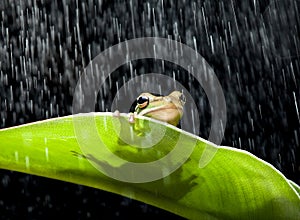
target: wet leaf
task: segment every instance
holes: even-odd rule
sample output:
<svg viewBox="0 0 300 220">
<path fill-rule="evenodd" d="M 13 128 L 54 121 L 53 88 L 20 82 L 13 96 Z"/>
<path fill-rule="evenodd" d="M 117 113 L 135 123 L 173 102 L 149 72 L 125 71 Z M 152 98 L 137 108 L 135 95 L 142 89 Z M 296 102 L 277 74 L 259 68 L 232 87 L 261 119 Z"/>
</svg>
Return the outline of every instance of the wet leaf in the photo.
<svg viewBox="0 0 300 220">
<path fill-rule="evenodd" d="M 112 192 L 151 204 L 190 219 L 295 219 L 300 218 L 300 207 L 299 186 L 288 180 L 277 170 L 271 165 L 261 160 L 248 152 L 228 147 L 218 147 L 200 138 L 169 125 L 142 117 L 137 119 L 138 127 L 128 123 L 127 118 L 123 115 L 119 118 L 113 117 L 111 113 L 95 113 L 57 118 L 0 130 L 0 168 L 22 172 L 52 178 L 84 185 Z M 198 166 L 200 158 L 213 151 L 217 152 L 202 169 Z M 175 171 L 168 175 L 174 169 Z"/>
</svg>

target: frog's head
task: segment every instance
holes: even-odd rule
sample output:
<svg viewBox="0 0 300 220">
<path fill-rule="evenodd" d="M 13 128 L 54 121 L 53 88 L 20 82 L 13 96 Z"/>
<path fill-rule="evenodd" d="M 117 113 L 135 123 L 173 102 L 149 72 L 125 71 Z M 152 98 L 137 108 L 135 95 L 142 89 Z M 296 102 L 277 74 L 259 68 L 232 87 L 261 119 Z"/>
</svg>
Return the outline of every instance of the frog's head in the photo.
<svg viewBox="0 0 300 220">
<path fill-rule="evenodd" d="M 138 114 L 156 119 L 162 121 L 166 122 L 175 126 L 178 125 L 183 113 L 183 107 L 185 103 L 185 96 L 180 91 L 174 91 L 167 96 L 148 93 L 143 93 L 139 95 L 130 108 L 130 112 L 134 112 Z"/>
</svg>

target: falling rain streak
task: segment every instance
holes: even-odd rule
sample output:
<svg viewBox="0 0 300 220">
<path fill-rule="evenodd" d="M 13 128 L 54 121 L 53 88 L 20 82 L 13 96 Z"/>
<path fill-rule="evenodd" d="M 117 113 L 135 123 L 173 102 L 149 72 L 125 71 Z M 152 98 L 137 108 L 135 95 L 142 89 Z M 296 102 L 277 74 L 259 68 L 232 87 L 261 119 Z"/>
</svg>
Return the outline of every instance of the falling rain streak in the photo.
<svg viewBox="0 0 300 220">
<path fill-rule="evenodd" d="M 300 120 L 298 106 L 296 97 L 295 92 L 293 92 L 293 96 L 296 110 L 297 115 L 299 123 L 300 125 Z"/>
<path fill-rule="evenodd" d="M 25 156 L 25 163 L 26 169 L 30 169 L 30 161 L 28 156 Z"/>
</svg>

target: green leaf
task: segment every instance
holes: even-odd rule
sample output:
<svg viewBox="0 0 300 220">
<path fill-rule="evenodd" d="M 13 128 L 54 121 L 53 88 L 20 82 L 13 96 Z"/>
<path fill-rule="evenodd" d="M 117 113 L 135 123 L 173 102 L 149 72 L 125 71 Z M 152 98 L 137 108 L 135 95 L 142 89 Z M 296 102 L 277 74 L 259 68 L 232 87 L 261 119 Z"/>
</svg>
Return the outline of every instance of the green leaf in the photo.
<svg viewBox="0 0 300 220">
<path fill-rule="evenodd" d="M 96 113 L 94 114 L 82 114 L 47 120 L 16 127 L 0 130 L 0 168 L 18 171 L 80 184 L 116 193 L 154 205 L 190 219 L 300 219 L 300 207 L 299 186 L 288 180 L 277 170 L 271 165 L 261 160 L 248 152 L 228 147 L 218 147 L 200 138 L 169 125 L 147 118 L 139 117 L 135 125 L 129 124 L 126 117 L 114 118 L 111 113 Z M 202 168 L 198 165 L 201 157 L 206 157 L 207 165 Z M 144 182 L 148 178 L 158 179 L 150 182 Z M 177 169 L 169 175 L 168 174 L 172 169 Z M 166 176 L 159 180 L 159 175 Z M 142 169 L 149 165 L 150 169 Z M 132 181 L 125 182 L 120 180 Z"/>
</svg>

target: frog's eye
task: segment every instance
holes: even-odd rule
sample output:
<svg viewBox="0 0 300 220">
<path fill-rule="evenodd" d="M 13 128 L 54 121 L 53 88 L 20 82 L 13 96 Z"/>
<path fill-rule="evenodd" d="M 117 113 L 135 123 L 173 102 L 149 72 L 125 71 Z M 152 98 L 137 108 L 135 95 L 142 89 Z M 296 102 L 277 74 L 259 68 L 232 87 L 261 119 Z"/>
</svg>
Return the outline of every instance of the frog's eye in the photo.
<svg viewBox="0 0 300 220">
<path fill-rule="evenodd" d="M 140 109 L 142 109 L 148 106 L 149 102 L 149 98 L 146 96 L 141 96 L 137 98 L 137 104 Z"/>
</svg>

